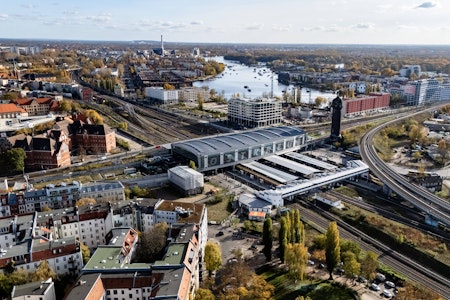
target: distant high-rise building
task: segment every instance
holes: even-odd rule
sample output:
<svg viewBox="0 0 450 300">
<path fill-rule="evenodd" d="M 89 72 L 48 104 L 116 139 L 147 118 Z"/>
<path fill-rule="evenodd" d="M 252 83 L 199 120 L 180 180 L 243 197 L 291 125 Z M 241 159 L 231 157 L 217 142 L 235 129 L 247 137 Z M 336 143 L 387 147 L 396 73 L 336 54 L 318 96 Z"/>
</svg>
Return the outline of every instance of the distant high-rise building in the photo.
<svg viewBox="0 0 450 300">
<path fill-rule="evenodd" d="M 192 54 L 194 57 L 198 57 L 202 54 L 200 54 L 200 49 L 197 47 L 193 49 L 193 52 Z"/>
</svg>

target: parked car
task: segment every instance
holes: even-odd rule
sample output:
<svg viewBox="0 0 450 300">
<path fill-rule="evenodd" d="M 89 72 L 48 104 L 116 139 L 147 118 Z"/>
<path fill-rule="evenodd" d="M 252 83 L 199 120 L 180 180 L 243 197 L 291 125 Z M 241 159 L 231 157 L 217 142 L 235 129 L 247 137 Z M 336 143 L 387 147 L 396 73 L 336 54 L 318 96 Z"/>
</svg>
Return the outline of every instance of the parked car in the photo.
<svg viewBox="0 0 450 300">
<path fill-rule="evenodd" d="M 377 272 L 376 277 L 377 280 L 382 282 L 386 280 L 386 279 L 385 275 L 381 274 L 382 273 L 378 273 Z"/>
<path fill-rule="evenodd" d="M 224 234 L 224 232 L 222 231 L 220 231 L 216 234 L 219 236 L 223 236 Z"/>
<path fill-rule="evenodd" d="M 371 289 L 375 291 L 379 291 L 380 289 L 380 288 L 377 284 L 373 283 L 372 283 L 370 287 Z"/>
<path fill-rule="evenodd" d="M 366 283 L 369 281 L 363 276 L 358 276 L 357 281 L 361 283 Z"/>
<path fill-rule="evenodd" d="M 386 286 L 390 288 L 395 288 L 395 284 L 394 283 L 390 281 L 386 281 L 385 283 L 385 287 Z"/>
<path fill-rule="evenodd" d="M 392 293 L 388 290 L 384 289 L 382 293 L 384 297 L 390 298 L 392 297 Z"/>
<path fill-rule="evenodd" d="M 308 260 L 307 264 L 311 266 L 315 265 L 314 264 L 314 261 L 310 260 Z"/>
</svg>

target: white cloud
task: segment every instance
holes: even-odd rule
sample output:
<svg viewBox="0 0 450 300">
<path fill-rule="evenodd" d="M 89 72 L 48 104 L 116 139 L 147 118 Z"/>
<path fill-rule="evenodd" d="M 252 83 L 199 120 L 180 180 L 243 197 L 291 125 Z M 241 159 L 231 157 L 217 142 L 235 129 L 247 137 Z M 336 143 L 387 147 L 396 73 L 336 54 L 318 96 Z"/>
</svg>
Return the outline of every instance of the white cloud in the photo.
<svg viewBox="0 0 450 300">
<path fill-rule="evenodd" d="M 0 14 L 0 21 L 4 21 L 8 19 L 10 17 L 6 14 Z"/>
<path fill-rule="evenodd" d="M 205 22 L 198 20 L 200 21 L 194 21 L 190 22 L 190 25 L 203 25 L 204 23 Z"/>
<path fill-rule="evenodd" d="M 249 25 L 244 28 L 247 30 L 261 30 L 264 26 L 264 24 L 260 23 L 256 23 Z"/>
<path fill-rule="evenodd" d="M 372 29 L 374 28 L 374 24 L 372 23 L 360 23 L 356 24 L 350 27 L 353 27 L 351 28 L 362 29 Z"/>
<path fill-rule="evenodd" d="M 272 30 L 277 31 L 282 31 L 287 32 L 292 30 L 292 26 L 291 25 L 283 26 L 275 24 L 272 25 Z"/>
<path fill-rule="evenodd" d="M 111 14 L 107 13 L 102 14 L 93 16 L 87 16 L 86 19 L 92 21 L 96 23 L 104 23 L 108 22 L 112 20 L 112 18 Z"/>
<path fill-rule="evenodd" d="M 430 2 L 424 2 L 421 4 L 415 7 L 416 8 L 432 8 L 437 6 L 437 3 L 436 2 L 432 2 L 428 1 Z"/>
<path fill-rule="evenodd" d="M 418 30 L 418 27 L 417 26 L 402 24 L 401 24 L 397 26 L 398 29 L 403 30 L 407 30 L 414 31 Z"/>
</svg>

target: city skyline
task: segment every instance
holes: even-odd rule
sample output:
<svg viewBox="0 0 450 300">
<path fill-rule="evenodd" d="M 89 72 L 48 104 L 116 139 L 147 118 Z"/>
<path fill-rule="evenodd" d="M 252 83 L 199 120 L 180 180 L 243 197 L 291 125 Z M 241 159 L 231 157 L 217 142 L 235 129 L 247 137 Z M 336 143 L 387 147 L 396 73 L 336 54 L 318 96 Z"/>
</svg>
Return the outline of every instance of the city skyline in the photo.
<svg viewBox="0 0 450 300">
<path fill-rule="evenodd" d="M 450 5 L 447 1 L 434 1 L 420 0 L 416 1 L 400 0 L 383 1 L 335 0 L 302 1 L 288 0 L 271 1 L 263 0 L 250 0 L 246 1 L 228 0 L 207 1 L 201 0 L 188 2 L 179 0 L 164 2 L 132 0 L 126 2 L 118 1 L 69 1 L 43 0 L 41 1 L 15 1 L 3 2 L 0 14 L 0 25 L 8 29 L 3 31 L 2 38 L 26 39 L 103 40 L 123 41 L 142 40 L 159 40 L 162 34 L 166 42 L 231 43 L 315 44 L 391 44 L 450 45 L 450 22 L 447 17 Z"/>
</svg>

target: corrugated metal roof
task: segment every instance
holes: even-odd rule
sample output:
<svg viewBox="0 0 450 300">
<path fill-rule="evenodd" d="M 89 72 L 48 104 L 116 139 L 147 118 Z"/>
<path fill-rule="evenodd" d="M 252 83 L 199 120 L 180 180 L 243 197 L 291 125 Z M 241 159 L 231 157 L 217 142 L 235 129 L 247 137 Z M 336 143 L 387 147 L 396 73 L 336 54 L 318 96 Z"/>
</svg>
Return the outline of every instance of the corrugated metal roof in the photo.
<svg viewBox="0 0 450 300">
<path fill-rule="evenodd" d="M 234 133 L 186 141 L 172 144 L 172 149 L 179 148 L 197 155 L 205 155 L 231 151 L 245 147 L 254 145 L 258 145 L 283 139 L 287 137 L 293 137 L 304 134 L 303 130 L 296 127 L 280 126 L 241 132 L 239 133 Z"/>
</svg>

